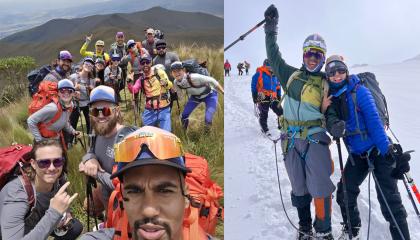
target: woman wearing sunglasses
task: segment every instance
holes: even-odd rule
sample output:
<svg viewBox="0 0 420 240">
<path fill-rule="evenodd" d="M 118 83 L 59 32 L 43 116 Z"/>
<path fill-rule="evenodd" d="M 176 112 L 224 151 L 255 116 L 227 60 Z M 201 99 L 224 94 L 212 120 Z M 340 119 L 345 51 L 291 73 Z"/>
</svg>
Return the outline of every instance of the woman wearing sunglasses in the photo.
<svg viewBox="0 0 420 240">
<path fill-rule="evenodd" d="M 368 174 L 368 160 L 372 162 L 374 167 L 374 173 L 390 207 L 397 223 L 405 239 L 410 239 L 406 217 L 407 213 L 402 203 L 400 193 L 398 192 L 397 179 L 393 178 L 392 172 L 393 172 L 395 160 L 393 159 L 391 146 L 387 136 L 372 94 L 368 88 L 362 85 L 361 80 L 357 75 L 349 74 L 348 69 L 341 56 L 333 55 L 327 59 L 326 66 L 326 72 L 329 82 L 332 103 L 327 110 L 326 114 L 327 124 L 327 128 L 334 138 L 343 138 L 351 154 L 353 161 L 347 161 L 344 170 L 348 200 L 349 216 L 346 215 L 346 208 L 344 199 L 343 185 L 341 179 L 338 185 L 337 196 L 336 200 L 340 207 L 343 218 L 343 222 L 347 222 L 347 218 L 349 217 L 353 239 L 360 239 L 359 232 L 361 225 L 360 214 L 357 205 L 357 198 L 360 191 L 360 186 L 364 181 Z M 402 239 L 380 193 L 377 193 L 383 216 L 389 222 L 392 239 Z M 348 226 L 344 226 L 343 233 L 343 239 L 348 239 L 349 232 Z"/>
<path fill-rule="evenodd" d="M 70 183 L 59 184 L 64 181 L 63 170 L 65 160 L 63 156 L 63 150 L 59 142 L 55 140 L 45 140 L 34 144 L 32 151 L 29 169 L 25 172 L 31 183 L 34 190 L 35 203 L 31 209 L 28 199 L 28 195 L 23 184 L 24 183 L 23 176 L 20 175 L 6 184 L 1 191 L 0 196 L 0 227 L 1 225 L 0 239 L 11 240 L 17 239 L 22 240 L 44 240 L 51 236 L 55 237 L 55 239 L 76 239 L 82 231 L 83 227 L 77 219 L 72 218 L 69 210 L 69 206 L 77 196 L 77 192 L 73 195 L 68 194 L 66 190 Z"/>
<path fill-rule="evenodd" d="M 28 117 L 27 121 L 28 127 L 30 131 L 34 137 L 35 142 L 51 138 L 57 139 L 62 138 L 62 130 L 70 134 L 77 136 L 81 133 L 77 131 L 70 125 L 69 120 L 70 115 L 74 106 L 72 100 L 74 93 L 75 89 L 73 83 L 67 79 L 63 79 L 58 82 L 58 100 L 54 100 L 50 103 L 46 105 Z"/>
<path fill-rule="evenodd" d="M 83 113 L 86 125 L 86 133 L 89 134 L 91 129 L 90 124 L 89 112 L 89 108 L 88 104 L 90 91 L 95 87 L 95 81 L 93 73 L 95 63 L 91 57 L 86 57 L 83 61 L 82 66 L 80 71 L 71 75 L 69 78 L 73 83 L 75 87 L 75 108 L 72 112 L 70 118 L 70 125 L 76 130 L 79 119 L 82 111 Z M 74 136 L 70 135 L 68 142 L 72 142 Z"/>
</svg>

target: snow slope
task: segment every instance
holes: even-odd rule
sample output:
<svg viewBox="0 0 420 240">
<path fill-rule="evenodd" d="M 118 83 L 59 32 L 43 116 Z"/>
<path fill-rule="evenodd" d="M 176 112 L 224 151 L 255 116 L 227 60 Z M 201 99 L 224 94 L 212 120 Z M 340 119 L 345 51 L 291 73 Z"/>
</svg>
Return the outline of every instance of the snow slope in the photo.
<svg viewBox="0 0 420 240">
<path fill-rule="evenodd" d="M 281 205 L 277 181 L 274 149 L 274 145 L 260 133 L 258 122 L 253 112 L 253 105 L 250 90 L 251 76 L 239 76 L 225 77 L 225 210 L 225 238 L 231 240 L 254 239 L 295 239 L 296 232 L 287 221 Z M 375 73 L 383 91 L 387 97 L 391 118 L 391 127 L 401 142 L 405 150 L 413 149 L 417 150 L 411 162 L 411 174 L 420 186 L 420 151 L 419 147 L 420 139 L 420 61 L 410 61 L 398 64 L 362 67 L 349 70 L 352 73 L 370 71 Z M 370 239 L 391 239 L 388 228 L 388 224 L 384 219 L 381 213 L 372 178 L 371 189 L 372 213 Z M 294 224 L 298 223 L 297 213 L 291 204 L 290 197 L 291 188 L 281 156 L 280 144 L 277 144 L 278 151 L 280 180 L 286 208 Z M 412 240 L 420 240 L 420 224 L 401 180 L 399 188 L 408 214 L 408 220 Z M 363 225 L 362 234 L 364 240 L 367 236 L 368 206 L 368 187 L 367 178 L 361 187 L 361 193 L 358 200 Z M 341 229 L 341 215 L 334 197 L 332 218 L 333 228 L 333 235 L 338 236 Z M 340 175 L 337 150 L 333 144 L 331 150 L 335 165 L 335 170 L 332 179 L 335 184 L 339 181 Z M 275 115 L 270 111 L 269 118 L 269 127 L 277 136 Z M 344 149 L 344 160 L 347 154 Z"/>
</svg>

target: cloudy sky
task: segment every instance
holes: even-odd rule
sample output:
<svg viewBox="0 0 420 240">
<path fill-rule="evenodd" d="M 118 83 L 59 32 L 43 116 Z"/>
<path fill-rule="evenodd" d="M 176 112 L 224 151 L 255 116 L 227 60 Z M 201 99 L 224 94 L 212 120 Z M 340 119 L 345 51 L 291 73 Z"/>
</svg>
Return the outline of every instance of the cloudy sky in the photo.
<svg viewBox="0 0 420 240">
<path fill-rule="evenodd" d="M 265 9 L 273 2 L 278 9 L 279 13 L 279 25 L 278 44 L 285 60 L 291 65 L 300 66 L 302 62 L 302 44 L 307 35 L 318 32 L 326 41 L 328 50 L 327 55 L 336 54 L 342 54 L 350 65 L 363 63 L 374 64 L 382 64 L 400 62 L 420 54 L 420 0 L 401 0 L 397 1 L 389 0 L 353 0 L 349 1 L 323 0 L 312 1 L 308 0 L 301 0 L 297 1 L 285 0 L 270 1 L 266 0 L 250 1 L 225 0 L 225 47 L 263 19 Z M 264 32 L 262 26 L 226 52 L 225 57 L 234 63 L 235 68 L 237 62 L 247 59 L 254 63 L 254 67 L 261 64 L 266 55 L 265 50 Z"/>
<path fill-rule="evenodd" d="M 107 0 L 70 0 L 72 1 L 66 0 L 0 0 L 0 11 L 16 11 L 40 9 L 46 9 L 66 7 L 71 7 L 80 5 L 88 3 L 103 2 Z"/>
</svg>

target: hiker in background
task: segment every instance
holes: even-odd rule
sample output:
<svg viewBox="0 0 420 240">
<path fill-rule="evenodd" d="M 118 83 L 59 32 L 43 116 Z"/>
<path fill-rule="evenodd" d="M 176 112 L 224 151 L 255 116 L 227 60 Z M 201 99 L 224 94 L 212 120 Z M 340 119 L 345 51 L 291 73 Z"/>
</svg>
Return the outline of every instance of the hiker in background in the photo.
<svg viewBox="0 0 420 240">
<path fill-rule="evenodd" d="M 114 89 L 117 99 L 118 102 L 121 102 L 120 92 L 120 88 L 119 87 L 122 80 L 122 70 L 119 66 L 120 60 L 120 55 L 116 54 L 113 54 L 111 58 L 111 64 L 105 69 L 104 76 L 104 81 L 105 85 L 110 87 Z"/>
<path fill-rule="evenodd" d="M 30 185 L 34 190 L 33 195 L 35 203 L 31 204 L 29 201 L 28 193 L 24 185 L 25 181 L 24 176 L 20 175 L 9 182 L 3 187 L 0 193 L 0 222 L 1 228 L 0 235 L 0 239 L 16 239 L 27 240 L 38 239 L 47 240 L 51 236 L 58 240 L 71 240 L 76 239 L 81 234 L 83 227 L 79 220 L 72 217 L 69 209 L 70 205 L 78 195 L 77 193 L 71 196 L 65 191 L 71 182 L 65 183 L 65 179 L 63 169 L 65 162 L 64 151 L 58 141 L 50 139 L 36 142 L 33 147 L 30 158 L 30 165 L 25 173 Z"/>
<path fill-rule="evenodd" d="M 113 146 L 119 130 L 123 128 L 121 111 L 115 98 L 115 94 L 112 88 L 105 86 L 100 86 L 93 89 L 91 93 L 89 102 L 91 123 L 94 134 L 94 139 L 90 148 L 87 153 L 83 156 L 81 163 L 79 165 L 79 171 L 95 179 L 100 183 L 97 188 L 94 189 L 93 194 L 95 210 L 89 213 L 96 216 L 100 215 L 107 205 L 110 195 L 114 188 L 112 183 L 110 177 L 114 163 L 114 153 Z M 87 205 L 87 200 L 85 200 L 85 208 Z"/>
<path fill-rule="evenodd" d="M 152 59 L 157 55 L 156 44 L 155 46 L 156 42 L 160 39 L 155 38 L 155 33 L 153 29 L 151 28 L 149 28 L 145 30 L 146 34 L 145 32 L 146 39 L 142 41 L 142 45 L 148 52 L 152 58 Z"/>
<path fill-rule="evenodd" d="M 105 61 L 101 58 L 97 58 L 95 61 L 95 86 L 97 86 L 104 85 L 104 81 Z"/>
<path fill-rule="evenodd" d="M 282 134 L 282 147 L 286 169 L 292 186 L 291 198 L 292 204 L 297 210 L 299 221 L 298 239 L 309 239 L 313 238 L 326 240 L 333 239 L 331 224 L 332 194 L 336 188 L 330 178 L 333 172 L 333 163 L 329 146 L 331 139 L 327 134 L 323 122 L 326 106 L 323 101 L 328 95 L 326 89 L 328 85 L 325 74 L 320 71 L 325 62 L 326 46 L 324 39 L 319 34 L 313 34 L 307 37 L 303 44 L 303 66 L 299 69 L 288 65 L 282 57 L 276 42 L 277 38 L 278 12 L 276 6 L 272 5 L 267 8 L 264 14 L 266 22 L 264 26 L 267 58 L 274 73 L 280 82 L 285 95 L 283 104 L 284 114 L 281 118 Z M 312 198 L 314 198 L 315 208 L 315 216 L 314 227 L 316 231 L 313 235 L 312 227 L 311 206 Z"/>
<path fill-rule="evenodd" d="M 246 75 L 248 75 L 250 66 L 250 62 L 249 64 L 245 59 L 244 64 Z"/>
<path fill-rule="evenodd" d="M 32 134 L 35 142 L 51 138 L 56 139 L 60 139 L 65 147 L 64 140 L 62 134 L 62 130 L 74 136 L 80 135 L 80 132 L 76 131 L 70 124 L 69 121 L 70 115 L 74 106 L 72 100 L 74 93 L 75 89 L 73 83 L 67 79 L 63 79 L 58 82 L 58 101 L 53 101 L 31 115 L 27 119 L 28 128 Z"/>
<path fill-rule="evenodd" d="M 157 55 L 153 60 L 153 65 L 162 64 L 164 67 L 166 73 L 170 81 L 173 83 L 174 79 L 171 74 L 170 67 L 172 63 L 176 61 L 180 61 L 178 55 L 174 52 L 168 52 L 167 49 L 167 45 L 165 40 L 161 39 L 159 39 L 156 43 Z M 170 108 L 171 110 L 174 102 L 174 101 L 178 101 L 178 93 L 175 87 L 170 90 Z"/>
<path fill-rule="evenodd" d="M 170 106 L 170 100 L 168 91 L 172 88 L 173 84 L 169 80 L 164 70 L 152 66 L 152 60 L 150 56 L 145 56 L 141 58 L 140 63 L 143 68 L 143 75 L 136 81 L 134 85 L 129 82 L 128 85 L 129 92 L 144 92 L 145 98 L 145 108 L 143 114 L 142 113 L 143 124 L 147 126 L 157 126 L 168 131 L 171 131 L 171 120 L 169 104 Z"/>
<path fill-rule="evenodd" d="M 125 57 L 128 53 L 127 50 L 127 46 L 125 42 L 125 37 L 123 32 L 117 32 L 116 35 L 116 42 L 112 43 L 110 49 L 109 54 L 112 58 L 113 55 L 117 54 L 120 56 L 120 60 Z M 118 96 L 120 96 L 119 91 L 123 90 L 124 89 L 126 85 L 127 71 L 127 63 L 125 62 L 120 61 L 119 66 L 121 69 L 121 81 L 119 81 L 119 87 L 118 85 L 119 90 L 116 92 L 118 92 Z"/>
<path fill-rule="evenodd" d="M 104 60 L 106 64 L 108 64 L 110 59 L 109 55 L 105 51 L 105 45 L 104 41 L 100 40 L 96 41 L 95 46 L 95 52 L 87 51 L 87 49 L 92 39 L 92 35 L 93 37 L 92 33 L 90 36 L 86 36 L 85 42 L 82 46 L 80 50 L 80 55 L 81 53 L 82 57 L 87 57 L 87 56 L 91 57 L 95 60 L 99 58 L 103 59 Z"/>
<path fill-rule="evenodd" d="M 226 60 L 224 64 L 224 69 L 225 73 L 224 76 L 230 76 L 231 66 L 231 65 L 227 59 Z"/>
<path fill-rule="evenodd" d="M 241 76 L 243 75 L 243 71 L 244 67 L 242 62 L 239 62 L 237 66 L 238 71 L 238 75 Z"/>
<path fill-rule="evenodd" d="M 182 62 L 174 62 L 171 66 L 171 70 L 172 74 L 175 79 L 174 83 L 181 89 L 185 89 L 190 97 L 184 108 L 181 118 L 182 124 L 185 129 L 187 129 L 189 122 L 189 117 L 192 112 L 200 103 L 204 102 L 206 106 L 205 117 L 205 124 L 207 132 L 210 128 L 212 123 L 213 116 L 216 111 L 218 100 L 218 95 L 215 89 L 219 90 L 223 95 L 224 93 L 223 88 L 214 78 L 207 76 L 195 73 L 186 73 Z"/>
<path fill-rule="evenodd" d="M 280 103 L 281 97 L 281 91 L 280 84 L 277 78 L 273 75 L 271 67 L 267 59 L 265 59 L 262 66 L 257 69 L 256 73 L 252 76 L 251 88 L 252 96 L 254 104 L 257 104 L 259 121 L 261 127 L 261 131 L 266 134 L 270 134 L 267 124 L 268 114 L 270 107 L 279 118 L 283 114 L 283 110 Z M 281 128 L 279 124 L 279 129 Z"/>
<path fill-rule="evenodd" d="M 72 112 L 70 116 L 70 123 L 73 128 L 76 129 L 79 121 L 79 117 L 81 117 L 81 113 L 82 111 L 84 116 L 85 122 L 85 128 L 86 134 L 90 134 L 90 127 L 89 109 L 88 105 L 89 101 L 89 94 L 91 90 L 95 87 L 95 82 L 93 74 L 94 62 L 91 57 L 84 58 L 82 66 L 80 71 L 71 75 L 69 78 L 72 82 L 74 84 L 76 93 L 75 100 L 76 105 Z M 66 138 L 68 143 L 73 143 L 73 135 L 66 134 Z"/>
<path fill-rule="evenodd" d="M 360 192 L 360 186 L 368 175 L 371 161 L 374 167 L 373 171 L 383 192 L 395 219 L 405 239 L 410 239 L 407 221 L 407 214 L 401 199 L 397 184 L 397 179 L 393 178 L 392 173 L 397 159 L 390 144 L 373 97 L 371 91 L 363 85 L 357 75 L 349 74 L 348 69 L 341 56 L 333 55 L 326 60 L 326 71 L 329 81 L 332 105 L 326 111 L 327 127 L 332 136 L 337 139 L 342 138 L 347 146 L 353 162 L 349 159 L 345 165 L 344 172 L 348 201 L 349 216 L 346 215 L 346 207 L 343 194 L 343 184 L 341 180 L 338 184 L 337 199 L 343 218 L 343 222 L 347 224 L 347 217 L 350 221 L 353 239 L 360 239 L 361 220 L 357 204 L 357 198 Z M 402 239 L 393 220 L 377 187 L 377 194 L 383 216 L 389 224 L 392 239 Z M 348 226 L 344 224 L 343 229 L 343 238 L 347 239 L 349 234 Z"/>
<path fill-rule="evenodd" d="M 143 48 L 140 42 L 135 42 L 134 40 L 130 39 L 127 43 L 128 50 L 128 54 L 120 61 L 124 64 L 127 64 L 127 82 L 130 81 L 135 81 L 139 78 L 142 73 L 142 67 L 140 63 L 140 60 L 142 56 L 149 55 L 149 54 L 145 48 Z M 138 92 L 134 92 L 134 96 L 135 106 L 137 107 L 139 106 L 138 101 L 139 96 Z"/>
<path fill-rule="evenodd" d="M 63 50 L 59 52 L 59 53 L 56 64 L 53 65 L 53 69 L 50 73 L 45 76 L 44 80 L 53 82 L 57 82 L 68 77 L 71 71 L 72 57 L 71 53 L 67 50 Z"/>
<path fill-rule="evenodd" d="M 147 126 L 141 128 L 125 137 L 123 141 L 115 146 L 117 170 L 111 177 L 118 178 L 122 184 L 123 203 L 133 239 L 184 239 L 185 228 L 183 226 L 185 210 L 189 205 L 188 194 L 186 186 L 186 175 L 190 170 L 186 167 L 180 139 L 171 133 L 154 127 Z M 81 240 L 107 239 L 111 240 L 116 236 L 120 236 L 123 229 L 107 228 L 96 232 L 87 233 L 82 236 Z M 197 235 L 189 239 L 200 240 L 213 239 L 205 233 L 200 226 L 197 226 Z M 124 154 L 125 149 L 132 149 L 131 154 Z M 133 136 L 137 136 L 136 141 L 131 141 Z M 164 148 L 158 146 L 165 146 Z"/>
</svg>

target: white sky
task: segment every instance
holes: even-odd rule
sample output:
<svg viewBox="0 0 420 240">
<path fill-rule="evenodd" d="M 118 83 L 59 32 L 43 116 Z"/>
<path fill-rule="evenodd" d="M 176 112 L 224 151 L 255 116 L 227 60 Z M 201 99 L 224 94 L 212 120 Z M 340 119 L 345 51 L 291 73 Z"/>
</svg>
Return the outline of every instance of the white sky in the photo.
<svg viewBox="0 0 420 240">
<path fill-rule="evenodd" d="M 315 1 L 305 0 L 294 1 L 290 0 L 281 0 L 273 1 L 263 0 L 253 1 L 249 0 L 245 1 L 225 0 L 225 39 L 225 46 L 237 39 L 240 35 L 246 32 L 264 18 L 264 11 L 271 3 L 275 4 L 279 12 L 279 25 L 278 44 L 285 60 L 292 66 L 300 67 L 302 62 L 302 42 L 310 33 L 319 33 L 326 41 L 328 50 L 326 55 L 341 54 L 350 65 L 363 63 L 374 64 L 380 64 L 400 62 L 420 54 L 420 0 L 350 0 L 346 1 L 328 0 L 319 0 Z M 263 26 L 249 35 L 226 52 L 225 57 L 236 67 L 237 61 L 250 60 L 253 68 L 261 64 L 266 55 L 265 50 L 265 44 Z"/>
</svg>

